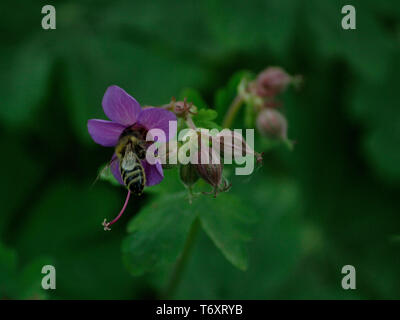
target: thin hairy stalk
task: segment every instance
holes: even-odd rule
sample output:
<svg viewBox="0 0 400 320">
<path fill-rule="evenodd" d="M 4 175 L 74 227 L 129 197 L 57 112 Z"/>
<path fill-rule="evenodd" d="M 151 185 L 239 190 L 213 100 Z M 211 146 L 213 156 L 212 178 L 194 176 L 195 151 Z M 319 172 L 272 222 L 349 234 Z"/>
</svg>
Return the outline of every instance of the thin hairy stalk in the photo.
<svg viewBox="0 0 400 320">
<path fill-rule="evenodd" d="M 240 95 L 236 96 L 229 108 L 224 118 L 222 125 L 223 128 L 230 128 L 237 113 L 243 103 L 243 99 Z"/>
<path fill-rule="evenodd" d="M 192 116 L 187 116 L 185 120 L 187 125 L 188 125 L 188 127 L 194 130 L 198 129 L 197 128 L 194 123 L 191 117 Z"/>
</svg>

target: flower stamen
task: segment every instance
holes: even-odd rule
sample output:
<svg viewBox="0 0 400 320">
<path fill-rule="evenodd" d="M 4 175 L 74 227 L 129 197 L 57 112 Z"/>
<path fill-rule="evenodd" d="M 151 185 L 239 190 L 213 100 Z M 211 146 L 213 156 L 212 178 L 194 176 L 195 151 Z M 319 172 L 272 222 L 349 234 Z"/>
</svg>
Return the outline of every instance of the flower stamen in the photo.
<svg viewBox="0 0 400 320">
<path fill-rule="evenodd" d="M 128 193 L 123 207 L 120 212 L 111 222 L 107 222 L 107 221 L 105 218 L 102 224 L 104 228 L 104 231 L 109 231 L 111 230 L 110 226 L 119 220 L 119 219 L 122 215 L 126 208 L 129 201 L 130 195 L 131 193 L 128 189 Z"/>
</svg>

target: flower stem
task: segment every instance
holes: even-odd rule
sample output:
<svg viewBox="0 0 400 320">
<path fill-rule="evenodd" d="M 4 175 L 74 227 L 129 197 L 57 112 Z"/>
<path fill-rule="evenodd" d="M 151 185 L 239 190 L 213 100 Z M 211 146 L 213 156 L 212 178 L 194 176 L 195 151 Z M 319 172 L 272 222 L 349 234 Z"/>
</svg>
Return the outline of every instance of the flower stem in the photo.
<svg viewBox="0 0 400 320">
<path fill-rule="evenodd" d="M 199 230 L 200 224 L 199 220 L 200 219 L 196 218 L 193 223 L 189 232 L 183 251 L 176 264 L 173 270 L 167 286 L 165 292 L 164 297 L 168 299 L 173 297 L 180 282 L 186 265 L 191 252 L 193 247 L 194 241 L 196 237 Z"/>
<path fill-rule="evenodd" d="M 222 125 L 223 128 L 228 128 L 231 126 L 234 119 L 238 111 L 242 105 L 243 103 L 243 98 L 239 95 L 237 95 L 230 106 L 224 118 Z"/>
<path fill-rule="evenodd" d="M 192 116 L 187 116 L 185 120 L 187 125 L 188 125 L 188 127 L 194 130 L 198 129 L 197 128 L 194 123 L 191 117 Z"/>
</svg>

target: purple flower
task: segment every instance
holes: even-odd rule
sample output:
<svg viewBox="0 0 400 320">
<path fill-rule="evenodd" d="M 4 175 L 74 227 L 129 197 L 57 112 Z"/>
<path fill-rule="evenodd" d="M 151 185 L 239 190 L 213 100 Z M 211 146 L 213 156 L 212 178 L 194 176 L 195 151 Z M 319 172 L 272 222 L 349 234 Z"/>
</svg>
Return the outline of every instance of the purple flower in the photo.
<svg viewBox="0 0 400 320">
<path fill-rule="evenodd" d="M 124 130 L 137 130 L 145 138 L 148 131 L 152 129 L 160 129 L 164 131 L 167 141 L 176 134 L 173 132 L 169 132 L 169 121 L 176 121 L 176 116 L 171 112 L 165 109 L 150 107 L 142 109 L 138 102 L 121 88 L 115 85 L 108 87 L 102 101 L 103 111 L 111 121 L 94 119 L 88 120 L 88 131 L 94 141 L 99 144 L 106 147 L 115 147 L 118 143 L 120 137 Z M 151 186 L 159 183 L 164 179 L 161 163 L 151 164 L 145 160 L 141 160 L 146 176 L 146 185 Z M 120 184 L 124 185 L 119 168 L 119 160 L 114 152 L 110 164 L 111 171 Z M 129 189 L 128 194 L 123 208 L 117 217 L 108 224 L 105 219 L 103 225 L 105 230 L 110 230 L 109 226 L 118 220 L 124 211 L 128 202 L 130 195 Z"/>
<path fill-rule="evenodd" d="M 102 100 L 102 104 L 104 112 L 111 121 L 94 119 L 88 120 L 88 131 L 94 141 L 99 144 L 106 147 L 115 147 L 121 134 L 125 129 L 130 128 L 144 131 L 146 134 L 148 130 L 156 128 L 165 131 L 167 141 L 175 134 L 169 131 L 169 121 L 176 121 L 176 116 L 170 111 L 163 109 L 150 107 L 143 110 L 138 102 L 121 88 L 115 85 L 108 87 Z M 163 172 L 161 164 L 150 165 L 146 160 L 142 160 L 142 165 L 145 171 L 146 177 L 146 185 L 149 186 L 155 185 L 161 182 L 163 178 Z M 114 153 L 111 162 L 111 171 L 120 184 L 124 185 L 119 168 L 119 161 Z"/>
</svg>

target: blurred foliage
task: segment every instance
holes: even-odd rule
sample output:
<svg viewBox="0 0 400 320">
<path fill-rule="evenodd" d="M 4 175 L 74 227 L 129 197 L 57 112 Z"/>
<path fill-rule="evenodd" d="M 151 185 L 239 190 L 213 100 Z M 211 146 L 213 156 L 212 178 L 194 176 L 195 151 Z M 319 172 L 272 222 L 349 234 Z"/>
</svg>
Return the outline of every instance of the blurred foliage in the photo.
<svg viewBox="0 0 400 320">
<path fill-rule="evenodd" d="M 341 29 L 341 7 L 349 2 L 340 0 L 170 1 L 53 1 L 57 11 L 57 30 L 41 30 L 43 1 L 19 2 L 7 0 L 0 3 L 2 39 L 0 54 L 0 124 L 2 159 L 0 234 L 0 298 L 101 299 L 136 299 L 156 297 L 165 284 L 182 247 L 191 222 L 197 215 L 202 226 L 176 294 L 176 298 L 258 298 L 340 298 L 399 298 L 400 202 L 400 111 L 398 102 L 400 38 L 400 3 L 396 1 L 353 0 L 357 13 L 357 30 L 347 31 Z M 289 136 L 297 142 L 292 153 L 283 146 L 265 154 L 263 167 L 249 177 L 232 176 L 233 190 L 216 198 L 196 198 L 190 211 L 175 170 L 167 171 L 165 182 L 148 190 L 143 197 L 129 203 L 127 214 L 106 234 L 100 223 L 116 214 L 124 202 L 125 191 L 101 181 L 91 188 L 100 165 L 108 162 L 113 150 L 94 145 L 87 132 L 86 123 L 89 118 L 105 118 L 100 102 L 108 85 L 120 85 L 143 105 L 167 104 L 172 97 L 187 98 L 199 107 L 214 107 L 218 114 L 205 110 L 198 121 L 209 128 L 222 119 L 236 85 L 237 70 L 249 70 L 253 75 L 269 65 L 280 65 L 290 73 L 303 74 L 305 81 L 302 91 L 289 90 L 280 98 L 289 124 Z M 41 266 L 52 263 L 57 269 L 57 290 L 45 291 L 40 288 Z M 351 292 L 341 289 L 341 267 L 347 264 L 355 265 L 357 272 L 357 290 Z M 158 258 L 140 254 L 147 246 L 162 253 Z M 152 243 L 141 237 L 142 230 L 154 230 Z M 265 151 L 265 143 L 256 135 L 258 151 Z M 237 119 L 245 119 L 245 108 Z M 241 121 L 234 127 L 244 127 Z"/>
<path fill-rule="evenodd" d="M 182 193 L 178 194 L 168 193 L 148 204 L 144 210 L 142 210 L 138 216 L 131 220 L 128 226 L 128 231 L 130 234 L 124 241 L 122 249 L 124 255 L 124 259 L 129 269 L 133 274 L 138 275 L 152 271 L 157 271 L 166 265 L 172 265 L 177 259 L 184 246 L 187 235 L 191 225 L 196 217 L 197 213 L 190 205 Z"/>
</svg>

